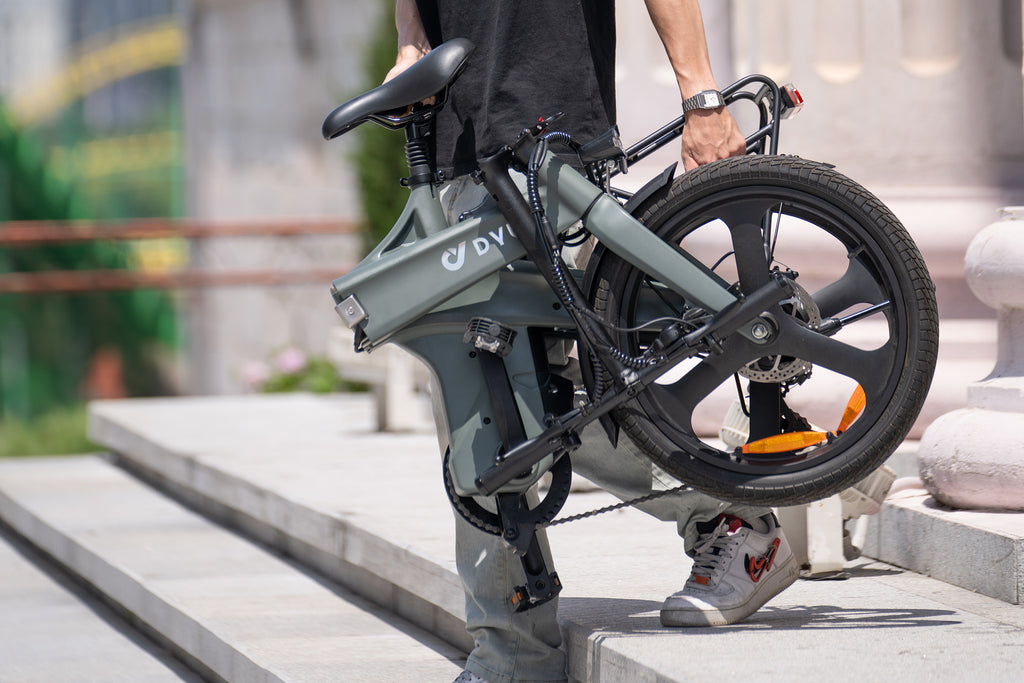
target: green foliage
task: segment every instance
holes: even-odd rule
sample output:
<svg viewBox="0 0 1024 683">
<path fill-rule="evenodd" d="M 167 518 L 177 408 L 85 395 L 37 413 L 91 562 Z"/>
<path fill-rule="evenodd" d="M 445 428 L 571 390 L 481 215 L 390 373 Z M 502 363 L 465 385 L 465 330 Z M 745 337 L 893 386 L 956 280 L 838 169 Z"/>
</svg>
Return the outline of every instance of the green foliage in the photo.
<svg viewBox="0 0 1024 683">
<path fill-rule="evenodd" d="M 8 417 L 0 422 L 0 457 L 10 457 L 48 455 L 58 455 L 91 452 L 99 450 L 86 436 L 87 415 L 84 404 L 54 409 L 29 420 Z"/>
<path fill-rule="evenodd" d="M 322 358 L 311 358 L 300 371 L 289 373 L 277 373 L 268 378 L 261 388 L 263 393 L 276 393 L 298 391 L 305 391 L 315 393 L 328 393 L 346 390 L 346 385 L 330 362 Z"/>
<path fill-rule="evenodd" d="M 369 122 L 352 133 L 358 136 L 357 148 L 353 157 L 357 171 L 367 225 L 364 235 L 369 250 L 383 238 L 395 223 L 408 197 L 408 192 L 398 181 L 409 173 L 404 151 L 404 136 L 401 132 L 387 129 Z M 394 21 L 394 2 L 382 2 L 382 9 L 368 50 L 364 58 L 364 70 L 367 75 L 364 91 L 379 85 L 390 68 L 394 65 L 397 52 L 397 37 Z"/>
<path fill-rule="evenodd" d="M 326 358 L 319 356 L 308 356 L 302 351 L 294 347 L 287 347 L 274 354 L 269 363 L 250 363 L 243 372 L 243 381 L 250 389 L 264 393 L 277 393 L 301 391 L 321 394 L 327 393 L 364 390 L 364 386 L 341 379 L 333 364 Z"/>
<path fill-rule="evenodd" d="M 173 306 L 167 296 L 161 292 L 130 291 L 107 293 L 24 295 L 0 295 L 0 418 L 16 416 L 24 420 L 58 406 L 72 404 L 82 398 L 81 389 L 90 360 L 99 349 L 115 349 L 123 361 L 123 374 L 128 394 L 147 395 L 167 393 L 150 351 L 175 327 Z M 16 127 L 0 103 L 0 220 L 57 220 L 80 219 L 90 215 L 86 203 L 71 184 L 61 181 L 49 170 L 41 147 L 35 138 Z M 0 273 L 127 268 L 129 255 L 125 243 L 96 243 L 0 249 Z"/>
</svg>

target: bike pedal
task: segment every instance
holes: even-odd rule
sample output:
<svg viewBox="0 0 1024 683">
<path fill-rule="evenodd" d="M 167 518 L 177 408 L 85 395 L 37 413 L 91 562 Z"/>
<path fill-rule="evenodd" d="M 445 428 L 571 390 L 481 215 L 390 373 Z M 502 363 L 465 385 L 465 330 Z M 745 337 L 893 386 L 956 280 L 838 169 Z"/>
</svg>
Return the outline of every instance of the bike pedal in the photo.
<svg viewBox="0 0 1024 683">
<path fill-rule="evenodd" d="M 500 357 L 505 357 L 511 352 L 514 339 L 517 334 L 515 330 L 497 321 L 482 317 L 473 317 L 468 324 L 467 330 L 464 335 L 463 342 L 471 345 L 478 349 L 492 353 Z"/>
<path fill-rule="evenodd" d="M 510 600 L 512 608 L 516 612 L 523 612 L 546 603 L 558 595 L 561 590 L 562 586 L 556 572 L 549 573 L 551 584 L 550 586 L 540 586 L 536 596 L 531 596 L 526 586 L 519 586 L 514 588 Z"/>
</svg>

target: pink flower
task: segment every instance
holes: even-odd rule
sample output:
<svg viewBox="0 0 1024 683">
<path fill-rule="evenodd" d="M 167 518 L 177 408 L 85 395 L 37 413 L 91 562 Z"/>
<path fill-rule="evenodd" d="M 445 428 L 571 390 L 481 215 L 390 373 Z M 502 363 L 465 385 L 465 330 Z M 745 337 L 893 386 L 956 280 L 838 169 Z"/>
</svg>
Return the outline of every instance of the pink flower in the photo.
<svg viewBox="0 0 1024 683">
<path fill-rule="evenodd" d="M 252 391 L 259 390 L 269 377 L 269 369 L 265 363 L 258 361 L 251 361 L 246 363 L 242 370 L 242 382 L 246 390 Z"/>
<path fill-rule="evenodd" d="M 299 349 L 293 347 L 289 347 L 280 352 L 275 359 L 275 365 L 278 371 L 284 374 L 294 374 L 302 370 L 306 367 L 307 361 L 305 354 Z"/>
</svg>

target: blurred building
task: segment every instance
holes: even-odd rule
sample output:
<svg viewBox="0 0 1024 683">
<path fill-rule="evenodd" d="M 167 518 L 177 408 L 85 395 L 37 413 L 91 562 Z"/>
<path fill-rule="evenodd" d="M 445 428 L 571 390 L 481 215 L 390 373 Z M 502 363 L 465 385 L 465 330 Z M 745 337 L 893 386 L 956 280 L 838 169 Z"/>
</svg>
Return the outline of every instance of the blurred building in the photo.
<svg viewBox="0 0 1024 683">
<path fill-rule="evenodd" d="M 62 62 L 67 49 L 66 39 L 65 0 L 0 0 L 0 95 L 7 99 L 13 94 L 56 71 Z"/>
<path fill-rule="evenodd" d="M 1015 0 L 702 0 L 716 79 L 723 85 L 746 73 L 763 73 L 782 83 L 794 81 L 807 101 L 801 114 L 783 124 L 779 151 L 830 163 L 878 195 L 900 217 L 922 249 L 938 289 L 941 316 L 958 318 L 991 317 L 994 313 L 970 295 L 963 278 L 963 255 L 973 235 L 995 218 L 999 207 L 1024 203 L 1024 88 L 1022 84 L 1022 2 Z M 644 13 L 618 3 L 620 124 L 625 142 L 637 140 L 678 111 L 678 97 L 659 42 Z M 651 161 L 651 172 L 674 161 L 673 149 Z"/>
<path fill-rule="evenodd" d="M 319 132 L 326 113 L 364 88 L 363 55 L 385 4 L 377 0 L 193 0 L 187 7 L 188 54 L 182 69 L 188 167 L 188 213 L 201 219 L 262 221 L 266 219 L 331 217 L 358 221 L 362 215 L 351 158 L 354 136 L 326 143 Z M 200 290 L 189 293 L 187 306 L 191 387 L 201 393 L 220 393 L 240 390 L 244 365 L 267 359 L 274 350 L 291 344 L 312 353 L 324 353 L 331 329 L 337 324 L 327 280 L 323 284 Z M 210 240 L 192 251 L 194 268 L 225 269 L 242 267 L 291 268 L 338 265 L 338 276 L 359 257 L 360 241 L 353 236 L 276 239 L 229 238 Z"/>
<path fill-rule="evenodd" d="M 990 317 L 992 313 L 973 299 L 963 282 L 962 261 L 967 242 L 1003 205 L 1024 203 L 1024 123 L 1021 69 L 1021 0 L 703 0 L 713 64 L 720 84 L 754 71 L 797 84 L 808 102 L 799 117 L 784 123 L 780 151 L 831 163 L 879 195 L 901 218 L 921 246 L 938 286 L 943 317 Z M 245 220 L 324 217 L 360 220 L 361 210 L 352 164 L 353 136 L 325 143 L 318 134 L 324 114 L 365 87 L 362 59 L 381 13 L 390 13 L 393 3 L 380 0 L 0 0 L 0 91 L 9 97 L 71 57 L 71 47 L 162 15 L 177 16 L 182 34 L 181 93 L 186 177 L 180 203 L 186 215 L 204 219 Z M 237 288 L 189 292 L 182 300 L 187 326 L 190 392 L 238 391 L 241 366 L 289 343 L 313 352 L 322 350 L 335 321 L 326 281 L 322 287 Z M 617 8 L 620 129 L 625 143 L 633 142 L 679 114 L 679 97 L 661 45 L 640 2 L 620 1 Z M 301 240 L 223 240 L 192 249 L 193 266 L 200 268 L 348 264 L 358 248 L 349 238 Z M 124 125 L 156 97 L 153 83 L 125 78 L 118 86 L 91 91 L 80 104 L 81 125 L 94 130 Z M 625 184 L 635 186 L 676 159 L 674 148 L 665 150 L 625 177 Z M 176 93 L 177 76 L 164 71 L 162 92 Z"/>
</svg>

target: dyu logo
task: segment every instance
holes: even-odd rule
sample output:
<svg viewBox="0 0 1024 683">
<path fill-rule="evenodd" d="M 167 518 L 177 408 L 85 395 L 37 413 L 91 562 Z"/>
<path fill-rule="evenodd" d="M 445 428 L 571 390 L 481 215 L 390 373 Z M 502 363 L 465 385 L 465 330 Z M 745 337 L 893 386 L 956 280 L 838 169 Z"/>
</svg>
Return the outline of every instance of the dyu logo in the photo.
<svg viewBox="0 0 1024 683">
<path fill-rule="evenodd" d="M 495 244 L 498 249 L 505 245 L 506 235 L 515 237 L 509 225 L 502 225 L 495 231 L 490 231 L 484 236 L 474 238 L 469 242 L 478 256 L 484 256 Z M 447 271 L 456 272 L 464 266 L 467 252 L 467 241 L 460 241 L 457 246 L 446 249 L 441 256 L 441 264 Z"/>
</svg>

